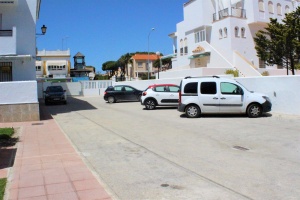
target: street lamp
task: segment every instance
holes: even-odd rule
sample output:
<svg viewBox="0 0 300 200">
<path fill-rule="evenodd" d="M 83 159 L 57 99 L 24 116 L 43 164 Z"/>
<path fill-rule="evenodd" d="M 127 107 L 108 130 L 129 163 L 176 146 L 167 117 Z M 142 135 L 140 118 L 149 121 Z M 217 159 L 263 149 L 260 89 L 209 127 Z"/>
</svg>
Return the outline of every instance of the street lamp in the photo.
<svg viewBox="0 0 300 200">
<path fill-rule="evenodd" d="M 41 28 L 42 33 L 36 33 L 36 35 L 45 35 L 47 28 L 44 24 Z"/>
<path fill-rule="evenodd" d="M 66 40 L 66 50 L 67 48 L 67 40 L 69 37 L 70 36 L 66 36 L 62 38 L 62 52 L 64 50 L 63 45 L 64 47 L 64 40 Z"/>
<path fill-rule="evenodd" d="M 156 53 L 157 57 L 158 55 L 159 61 L 158 74 L 158 80 L 159 78 L 159 72 L 161 68 L 161 63 L 162 65 L 161 60 L 160 52 L 158 50 Z"/>
<path fill-rule="evenodd" d="M 149 79 L 149 69 L 150 71 L 149 62 L 149 39 L 151 32 L 155 30 L 155 28 L 152 28 L 148 35 L 148 64 L 147 62 L 148 66 L 147 65 L 148 69 L 148 81 Z"/>
</svg>

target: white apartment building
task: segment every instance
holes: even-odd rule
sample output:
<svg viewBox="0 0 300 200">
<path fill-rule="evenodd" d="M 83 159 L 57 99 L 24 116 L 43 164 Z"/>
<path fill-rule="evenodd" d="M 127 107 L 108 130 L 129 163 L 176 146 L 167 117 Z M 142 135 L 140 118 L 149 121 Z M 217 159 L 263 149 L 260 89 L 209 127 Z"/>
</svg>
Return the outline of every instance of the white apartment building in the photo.
<svg viewBox="0 0 300 200">
<path fill-rule="evenodd" d="M 263 29 L 269 21 L 269 18 L 277 18 L 279 22 L 285 17 L 285 14 L 295 10 L 300 4 L 300 0 L 213 0 L 209 1 L 203 0 L 189 0 L 183 7 L 184 20 L 176 25 L 176 32 L 169 35 L 173 40 L 173 49 L 175 57 L 172 60 L 172 71 L 177 70 L 201 68 L 203 73 L 197 75 L 225 74 L 226 69 L 235 69 L 239 70 L 239 76 L 244 77 L 255 76 L 259 76 L 266 71 L 271 75 L 285 75 L 287 71 L 280 66 L 267 66 L 257 57 L 253 38 L 258 30 Z"/>
<path fill-rule="evenodd" d="M 39 120 L 39 105 L 37 91 L 37 87 L 35 67 L 36 47 L 36 21 L 39 16 L 40 6 L 41 0 L 0 0 L 0 95 L 0 122 L 23 121 L 30 121 Z"/>
<path fill-rule="evenodd" d="M 70 77 L 70 69 L 71 65 L 70 58 L 70 51 L 69 49 L 67 50 L 60 50 L 50 51 L 42 50 L 37 52 L 36 61 L 35 63 L 36 67 L 36 77 L 39 78 L 63 78 Z"/>
</svg>

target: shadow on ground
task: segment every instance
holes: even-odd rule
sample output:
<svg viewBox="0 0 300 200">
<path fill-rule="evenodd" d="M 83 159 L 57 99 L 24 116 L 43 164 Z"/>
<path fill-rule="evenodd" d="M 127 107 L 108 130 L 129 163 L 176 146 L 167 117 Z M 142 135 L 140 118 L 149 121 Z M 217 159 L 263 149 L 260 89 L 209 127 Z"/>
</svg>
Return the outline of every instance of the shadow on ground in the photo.
<svg viewBox="0 0 300 200">
<path fill-rule="evenodd" d="M 9 168 L 7 167 L 12 167 L 14 162 L 15 157 L 17 149 L 16 147 L 15 149 L 15 144 L 20 140 L 17 138 L 11 138 L 7 139 L 0 139 L 0 169 Z"/>
<path fill-rule="evenodd" d="M 92 110 L 97 109 L 97 108 L 93 106 L 86 101 L 77 98 L 69 97 L 68 97 L 66 105 L 62 103 L 53 103 L 49 105 L 45 105 L 44 101 L 43 99 L 39 99 L 40 115 L 40 119 L 43 120 L 52 119 L 52 115 L 71 112 L 75 111 L 86 110 Z"/>
</svg>

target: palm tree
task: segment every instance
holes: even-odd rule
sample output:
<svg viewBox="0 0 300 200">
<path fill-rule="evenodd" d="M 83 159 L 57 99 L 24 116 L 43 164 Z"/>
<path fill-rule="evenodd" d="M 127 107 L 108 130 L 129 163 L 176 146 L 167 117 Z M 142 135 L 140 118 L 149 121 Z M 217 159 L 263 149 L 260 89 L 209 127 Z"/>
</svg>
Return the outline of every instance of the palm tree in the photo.
<svg viewBox="0 0 300 200">
<path fill-rule="evenodd" d="M 128 72 L 129 71 L 128 68 L 128 64 L 131 63 L 132 63 L 131 57 L 135 54 L 133 53 L 127 53 L 123 55 L 122 55 L 119 59 L 118 61 L 122 69 L 121 69 L 123 74 L 125 75 L 126 73 L 127 77 L 129 75 Z M 132 75 L 133 74 L 130 74 L 130 78 Z"/>
</svg>

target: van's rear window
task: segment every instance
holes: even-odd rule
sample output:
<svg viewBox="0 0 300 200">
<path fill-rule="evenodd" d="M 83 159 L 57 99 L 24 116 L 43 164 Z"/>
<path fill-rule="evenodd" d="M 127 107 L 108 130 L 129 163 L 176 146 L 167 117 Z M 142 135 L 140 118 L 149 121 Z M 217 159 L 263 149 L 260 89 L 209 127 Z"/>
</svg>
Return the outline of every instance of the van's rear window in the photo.
<svg viewBox="0 0 300 200">
<path fill-rule="evenodd" d="M 196 93 L 197 95 L 198 83 L 199 82 L 189 82 L 191 83 L 187 83 L 184 88 L 184 93 Z"/>
<path fill-rule="evenodd" d="M 202 82 L 200 88 L 201 95 L 202 94 L 216 94 L 217 92 L 216 86 L 216 82 Z"/>
</svg>

